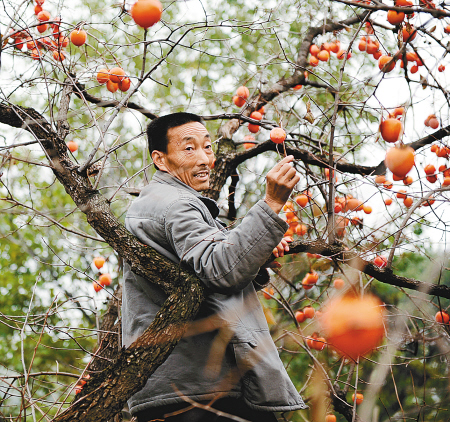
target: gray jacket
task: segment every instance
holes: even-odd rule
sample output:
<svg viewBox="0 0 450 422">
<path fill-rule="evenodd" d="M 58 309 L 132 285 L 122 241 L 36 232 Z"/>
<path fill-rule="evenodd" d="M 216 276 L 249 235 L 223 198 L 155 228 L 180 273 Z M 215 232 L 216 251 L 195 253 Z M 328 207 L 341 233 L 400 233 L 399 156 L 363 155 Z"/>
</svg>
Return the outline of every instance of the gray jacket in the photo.
<svg viewBox="0 0 450 422">
<path fill-rule="evenodd" d="M 243 397 L 249 406 L 259 410 L 276 411 L 287 411 L 305 408 L 303 401 L 286 373 L 270 334 L 265 317 L 252 282 L 287 229 L 287 224 L 263 201 L 258 202 L 236 228 L 228 231 L 217 218 L 219 211 L 216 202 L 203 196 L 171 175 L 158 170 L 151 181 L 132 204 L 126 216 L 126 226 L 140 241 L 153 247 L 175 262 L 182 260 L 191 266 L 206 287 L 206 297 L 198 314 L 185 335 L 168 358 L 149 379 L 145 387 L 128 401 L 132 414 L 149 408 L 184 401 L 180 394 L 195 400 L 209 400 L 218 396 Z M 124 272 L 122 322 L 123 346 L 129 346 L 151 323 L 167 296 L 156 286 L 132 272 L 125 262 Z"/>
</svg>

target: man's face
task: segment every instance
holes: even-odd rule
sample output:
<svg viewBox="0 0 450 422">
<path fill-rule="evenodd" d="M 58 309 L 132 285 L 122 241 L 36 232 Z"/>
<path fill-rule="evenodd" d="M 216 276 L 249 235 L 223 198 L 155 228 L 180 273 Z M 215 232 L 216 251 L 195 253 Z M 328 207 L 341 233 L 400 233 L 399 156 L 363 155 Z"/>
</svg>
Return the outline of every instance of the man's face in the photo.
<svg viewBox="0 0 450 422">
<path fill-rule="evenodd" d="M 191 122 L 168 130 L 167 137 L 169 141 L 167 147 L 167 153 L 160 153 L 163 165 L 157 162 L 158 167 L 162 170 L 167 172 L 180 180 L 197 191 L 201 191 L 209 188 L 210 172 L 210 168 L 214 161 L 214 155 L 210 135 L 203 124 L 196 122 Z"/>
</svg>

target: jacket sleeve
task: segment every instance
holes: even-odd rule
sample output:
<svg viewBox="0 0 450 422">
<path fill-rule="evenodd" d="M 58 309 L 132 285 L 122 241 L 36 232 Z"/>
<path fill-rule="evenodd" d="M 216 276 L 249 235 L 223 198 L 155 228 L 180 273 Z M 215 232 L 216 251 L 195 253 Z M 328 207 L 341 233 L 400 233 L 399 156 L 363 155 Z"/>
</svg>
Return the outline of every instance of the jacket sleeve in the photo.
<svg viewBox="0 0 450 422">
<path fill-rule="evenodd" d="M 234 229 L 227 231 L 212 227 L 204 218 L 202 212 L 196 203 L 185 201 L 174 203 L 167 212 L 165 226 L 167 238 L 180 259 L 192 267 L 197 275 L 209 289 L 217 293 L 230 294 L 237 292 L 245 288 L 258 274 L 260 268 L 266 261 L 283 236 L 288 226 L 263 200 L 253 206 L 241 223 Z"/>
</svg>

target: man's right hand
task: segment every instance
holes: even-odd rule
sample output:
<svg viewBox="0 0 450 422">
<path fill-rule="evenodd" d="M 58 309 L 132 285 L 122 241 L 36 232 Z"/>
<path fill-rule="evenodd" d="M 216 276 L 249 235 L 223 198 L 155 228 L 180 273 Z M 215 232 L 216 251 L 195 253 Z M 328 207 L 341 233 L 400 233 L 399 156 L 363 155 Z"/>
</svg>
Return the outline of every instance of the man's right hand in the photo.
<svg viewBox="0 0 450 422">
<path fill-rule="evenodd" d="M 289 197 L 293 189 L 300 179 L 300 177 L 296 171 L 292 166 L 291 163 L 294 159 L 293 155 L 289 155 L 275 165 L 266 175 L 266 190 L 265 201 L 275 213 L 279 213 Z"/>
</svg>

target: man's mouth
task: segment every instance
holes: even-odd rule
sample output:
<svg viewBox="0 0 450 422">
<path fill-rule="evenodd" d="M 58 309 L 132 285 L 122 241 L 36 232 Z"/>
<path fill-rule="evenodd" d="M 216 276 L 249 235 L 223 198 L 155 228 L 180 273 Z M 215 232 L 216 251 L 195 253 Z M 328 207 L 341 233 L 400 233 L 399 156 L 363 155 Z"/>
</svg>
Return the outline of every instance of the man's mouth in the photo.
<svg viewBox="0 0 450 422">
<path fill-rule="evenodd" d="M 194 177 L 197 178 L 205 178 L 209 177 L 209 171 L 207 170 L 203 170 L 205 171 L 200 171 L 194 174 Z"/>
</svg>

